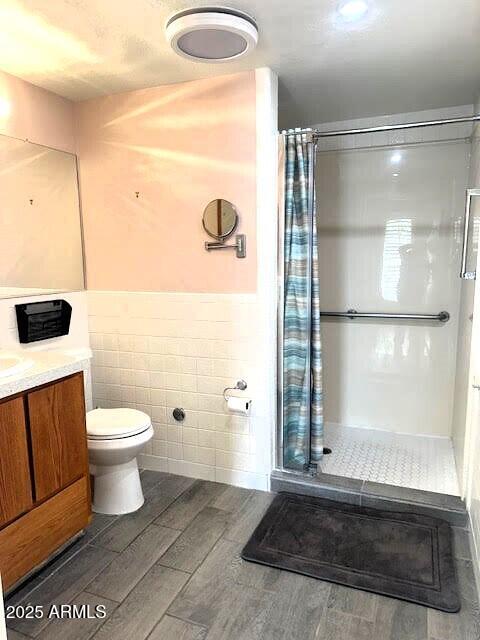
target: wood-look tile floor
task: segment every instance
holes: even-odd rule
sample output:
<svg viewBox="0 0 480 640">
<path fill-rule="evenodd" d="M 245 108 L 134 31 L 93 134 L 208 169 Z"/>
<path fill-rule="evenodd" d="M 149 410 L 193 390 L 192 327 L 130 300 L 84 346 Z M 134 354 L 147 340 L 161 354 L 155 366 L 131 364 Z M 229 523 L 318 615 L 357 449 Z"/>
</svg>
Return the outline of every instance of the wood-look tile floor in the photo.
<svg viewBox="0 0 480 640">
<path fill-rule="evenodd" d="M 146 500 L 144 506 L 134 514 L 118 517 L 96 515 L 85 536 L 9 598 L 7 604 L 41 605 L 46 612 L 52 604 L 72 604 L 106 607 L 105 619 L 9 619 L 9 640 L 36 638 L 43 640 L 226 640 L 480 640 L 480 617 L 466 530 L 455 529 L 455 551 L 463 608 L 459 614 L 447 614 L 397 600 L 246 562 L 240 559 L 240 551 L 273 498 L 272 494 L 160 473 L 144 471 L 142 477 Z"/>
</svg>

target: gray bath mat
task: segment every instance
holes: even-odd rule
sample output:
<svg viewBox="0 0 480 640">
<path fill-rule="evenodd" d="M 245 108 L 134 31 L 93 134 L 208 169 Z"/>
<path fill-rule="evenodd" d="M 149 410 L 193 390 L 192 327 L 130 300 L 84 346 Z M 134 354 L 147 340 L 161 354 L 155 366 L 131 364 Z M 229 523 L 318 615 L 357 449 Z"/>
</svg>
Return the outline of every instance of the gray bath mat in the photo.
<svg viewBox="0 0 480 640">
<path fill-rule="evenodd" d="M 417 514 L 393 512 L 355 506 L 323 499 L 281 492 L 276 497 L 242 552 L 242 557 L 247 560 L 307 575 L 319 579 L 402 599 L 448 612 L 457 612 L 460 608 L 453 557 L 450 525 L 441 520 Z"/>
</svg>

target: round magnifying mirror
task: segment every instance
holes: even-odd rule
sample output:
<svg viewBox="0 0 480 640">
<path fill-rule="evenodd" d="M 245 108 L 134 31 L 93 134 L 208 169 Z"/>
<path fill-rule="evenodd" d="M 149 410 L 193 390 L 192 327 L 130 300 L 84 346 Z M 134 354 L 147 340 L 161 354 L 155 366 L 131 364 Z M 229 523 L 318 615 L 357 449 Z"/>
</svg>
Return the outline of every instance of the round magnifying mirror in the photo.
<svg viewBox="0 0 480 640">
<path fill-rule="evenodd" d="M 203 218 L 203 225 L 206 233 L 218 240 L 223 240 L 230 236 L 234 231 L 238 223 L 238 214 L 234 205 L 229 201 L 222 199 L 216 199 L 208 204 L 204 211 Z"/>
</svg>

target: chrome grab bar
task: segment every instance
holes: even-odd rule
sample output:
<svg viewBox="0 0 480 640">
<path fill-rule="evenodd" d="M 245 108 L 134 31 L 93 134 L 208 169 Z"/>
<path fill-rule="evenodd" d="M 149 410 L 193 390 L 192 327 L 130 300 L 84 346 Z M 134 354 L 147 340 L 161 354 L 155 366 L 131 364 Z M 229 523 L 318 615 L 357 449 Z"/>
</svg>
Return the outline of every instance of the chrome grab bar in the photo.
<svg viewBox="0 0 480 640">
<path fill-rule="evenodd" d="M 469 236 L 471 213 L 471 203 L 472 197 L 480 196 L 480 189 L 467 189 L 466 196 L 465 211 L 463 233 L 462 255 L 461 264 L 460 278 L 469 280 L 476 279 L 476 271 L 467 271 L 467 260 L 468 254 Z"/>
<path fill-rule="evenodd" d="M 450 315 L 447 311 L 442 311 L 437 314 L 404 314 L 388 313 L 366 312 L 359 312 L 354 309 L 350 309 L 345 312 L 339 312 L 321 311 L 320 316 L 334 317 L 354 319 L 361 318 L 391 319 L 408 320 L 438 321 L 444 323 L 448 322 Z"/>
</svg>

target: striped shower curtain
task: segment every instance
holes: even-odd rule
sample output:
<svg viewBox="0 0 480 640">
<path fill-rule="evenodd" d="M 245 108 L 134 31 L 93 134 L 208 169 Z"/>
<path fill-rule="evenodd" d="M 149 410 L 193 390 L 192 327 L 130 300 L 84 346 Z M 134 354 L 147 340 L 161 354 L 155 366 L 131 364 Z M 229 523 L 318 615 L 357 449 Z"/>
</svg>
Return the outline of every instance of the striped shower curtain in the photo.
<svg viewBox="0 0 480 640">
<path fill-rule="evenodd" d="M 314 153 L 313 142 L 307 140 L 307 134 L 283 135 L 285 152 L 283 166 L 284 177 L 281 181 L 284 193 L 284 277 L 283 372 L 283 445 L 284 467 L 301 468 L 321 460 L 323 453 L 323 409 L 318 260 L 317 232 L 313 173 Z"/>
</svg>

